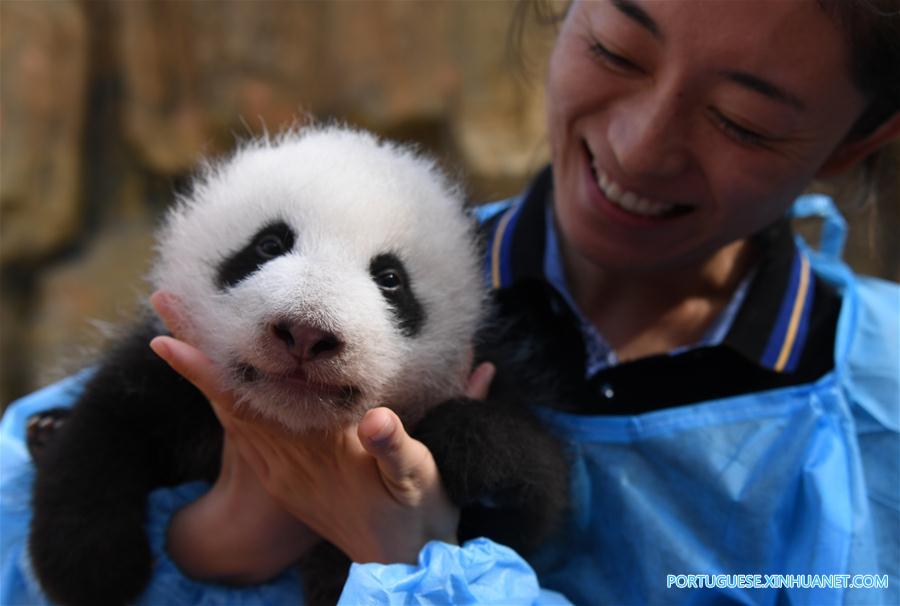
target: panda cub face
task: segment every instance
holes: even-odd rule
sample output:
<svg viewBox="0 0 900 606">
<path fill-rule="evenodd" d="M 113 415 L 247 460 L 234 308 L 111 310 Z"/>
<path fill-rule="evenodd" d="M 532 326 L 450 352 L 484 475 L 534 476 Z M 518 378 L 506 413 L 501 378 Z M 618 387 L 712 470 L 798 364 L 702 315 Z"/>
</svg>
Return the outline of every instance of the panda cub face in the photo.
<svg viewBox="0 0 900 606">
<path fill-rule="evenodd" d="M 332 427 L 360 417 L 369 408 L 385 404 L 414 419 L 427 406 L 461 393 L 470 350 L 485 299 L 471 221 L 464 215 L 461 195 L 431 163 L 409 150 L 348 129 L 329 127 L 294 131 L 273 142 L 259 141 L 245 146 L 228 160 L 209 167 L 171 214 L 158 239 L 158 259 L 150 275 L 155 288 L 175 293 L 189 315 L 182 336 L 204 350 L 220 367 L 225 383 L 235 389 L 246 405 L 296 431 Z"/>
</svg>

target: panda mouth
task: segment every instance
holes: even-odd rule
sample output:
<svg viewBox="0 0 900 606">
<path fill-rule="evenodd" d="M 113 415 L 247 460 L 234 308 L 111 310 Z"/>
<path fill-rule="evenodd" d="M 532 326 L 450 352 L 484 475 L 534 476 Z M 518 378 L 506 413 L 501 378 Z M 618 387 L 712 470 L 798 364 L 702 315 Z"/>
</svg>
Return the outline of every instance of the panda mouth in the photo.
<svg viewBox="0 0 900 606">
<path fill-rule="evenodd" d="M 300 394 L 308 394 L 319 398 L 326 399 L 343 406 L 350 406 L 360 395 L 360 390 L 352 385 L 344 385 L 320 381 L 310 378 L 308 374 L 300 368 L 290 372 L 278 372 L 270 373 L 248 364 L 241 364 L 236 367 L 236 377 L 241 384 L 275 384 Z"/>
</svg>

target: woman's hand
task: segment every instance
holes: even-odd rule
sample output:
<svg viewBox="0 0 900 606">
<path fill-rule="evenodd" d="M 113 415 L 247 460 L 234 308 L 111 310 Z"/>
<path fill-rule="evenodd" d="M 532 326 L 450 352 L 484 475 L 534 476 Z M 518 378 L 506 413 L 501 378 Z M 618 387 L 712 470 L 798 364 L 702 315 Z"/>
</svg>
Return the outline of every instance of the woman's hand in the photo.
<svg viewBox="0 0 900 606">
<path fill-rule="evenodd" d="M 436 465 L 428 449 L 407 434 L 396 414 L 386 408 L 370 409 L 359 425 L 328 433 L 292 435 L 279 425 L 259 419 L 246 419 L 234 410 L 234 398 L 222 393 L 217 384 L 215 368 L 203 354 L 187 344 L 168 337 L 159 337 L 153 341 L 153 348 L 174 368 L 207 395 L 232 442 L 243 459 L 250 465 L 265 488 L 282 506 L 357 562 L 414 563 L 422 546 L 431 539 L 455 543 L 459 512 L 449 501 L 442 487 Z M 470 397 L 484 398 L 493 375 L 493 366 L 485 363 L 471 375 L 467 392 Z M 177 326 L 177 318 L 170 315 L 169 323 Z M 155 305 L 161 295 L 154 295 Z"/>
<path fill-rule="evenodd" d="M 224 437 L 221 467 L 217 480 L 208 492 L 173 515 L 167 534 L 167 549 L 171 558 L 187 576 L 201 580 L 238 584 L 254 584 L 273 578 L 293 563 L 321 538 L 288 512 L 267 492 L 235 446 L 232 438 L 227 431 Z M 230 407 L 234 401 L 233 395 L 217 386 L 209 361 L 196 350 L 192 351 L 193 358 L 179 358 L 179 362 L 200 375 L 204 393 L 211 402 L 227 402 Z M 157 292 L 150 300 L 170 330 L 178 326 L 179 314 L 176 300 Z M 154 341 L 151 345 L 165 360 L 170 361 L 171 353 L 164 341 Z"/>
<path fill-rule="evenodd" d="M 230 437 L 225 436 L 221 469 L 216 481 L 208 492 L 173 515 L 167 534 L 167 552 L 185 575 L 200 580 L 239 585 L 257 584 L 272 579 L 295 562 L 320 539 L 312 530 L 285 510 L 263 487 L 253 471 L 242 458 Z"/>
<path fill-rule="evenodd" d="M 220 417 L 228 416 L 238 445 L 268 490 L 290 511 L 339 548 L 355 562 L 415 563 L 420 550 L 430 539 L 456 544 L 459 511 L 449 500 L 443 488 L 435 461 L 426 446 L 410 437 L 395 412 L 383 407 L 368 411 L 358 426 L 329 433 L 306 434 L 300 438 L 286 434 L 281 427 L 272 423 L 244 420 L 232 410 L 219 410 Z M 494 370 L 491 364 L 483 364 L 470 377 L 467 396 L 485 398 Z"/>
</svg>

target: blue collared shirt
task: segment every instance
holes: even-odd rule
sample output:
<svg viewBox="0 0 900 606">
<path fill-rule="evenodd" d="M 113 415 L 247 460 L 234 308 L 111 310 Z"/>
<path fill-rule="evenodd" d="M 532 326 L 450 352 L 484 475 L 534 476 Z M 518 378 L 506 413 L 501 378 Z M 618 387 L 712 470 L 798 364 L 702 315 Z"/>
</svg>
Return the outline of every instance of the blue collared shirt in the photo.
<svg viewBox="0 0 900 606">
<path fill-rule="evenodd" d="M 567 284 L 557 237 L 552 205 L 548 204 L 545 209 L 546 227 L 544 262 L 544 272 L 547 280 L 561 296 L 578 319 L 585 346 L 586 364 L 586 379 L 602 370 L 618 364 L 618 356 L 608 342 L 592 323 L 583 314 L 572 297 Z M 675 349 L 670 354 L 674 355 L 696 347 L 720 345 L 727 334 L 745 297 L 756 270 L 749 272 L 742 280 L 729 302 L 697 343 Z"/>
</svg>

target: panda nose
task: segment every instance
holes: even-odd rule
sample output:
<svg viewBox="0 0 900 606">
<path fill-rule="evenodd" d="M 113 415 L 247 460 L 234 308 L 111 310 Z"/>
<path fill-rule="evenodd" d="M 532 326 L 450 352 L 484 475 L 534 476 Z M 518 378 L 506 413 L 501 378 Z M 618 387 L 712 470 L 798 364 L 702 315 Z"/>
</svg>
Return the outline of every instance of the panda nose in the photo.
<svg viewBox="0 0 900 606">
<path fill-rule="evenodd" d="M 286 321 L 280 321 L 272 324 L 272 331 L 276 338 L 283 342 L 289 352 L 301 363 L 317 361 L 333 357 L 338 354 L 342 346 L 341 342 L 333 333 L 305 324 Z"/>
</svg>

